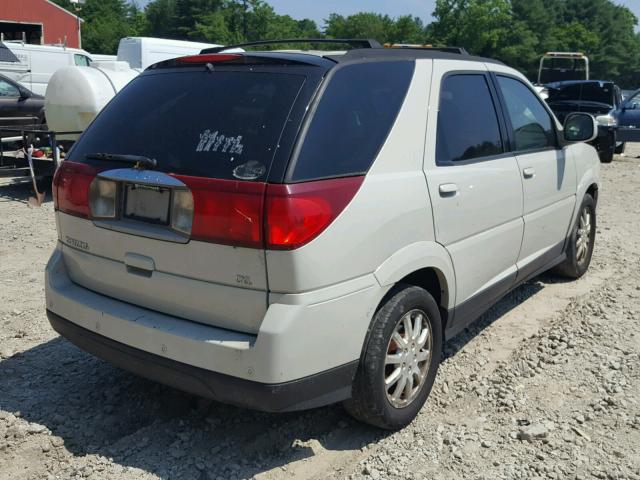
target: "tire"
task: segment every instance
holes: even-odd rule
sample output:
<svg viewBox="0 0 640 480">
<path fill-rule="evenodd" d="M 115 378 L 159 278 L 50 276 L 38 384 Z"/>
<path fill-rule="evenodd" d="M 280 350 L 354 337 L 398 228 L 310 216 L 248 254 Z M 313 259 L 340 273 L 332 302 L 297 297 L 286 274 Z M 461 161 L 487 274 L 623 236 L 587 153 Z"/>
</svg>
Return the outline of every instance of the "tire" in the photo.
<svg viewBox="0 0 640 480">
<path fill-rule="evenodd" d="M 624 153 L 626 148 L 626 143 L 624 142 L 623 141 L 620 145 L 615 147 L 615 154 L 617 154 L 619 155 Z"/>
<path fill-rule="evenodd" d="M 565 261 L 556 267 L 555 272 L 563 276 L 574 279 L 579 278 L 585 274 L 589 267 L 595 242 L 596 228 L 596 213 L 595 202 L 591 195 L 586 193 L 581 204 L 578 216 L 570 234 L 566 248 L 566 253 L 567 257 Z M 585 231 L 585 211 L 588 216 L 588 231 Z M 584 240 L 589 240 L 584 250 L 580 250 L 580 243 L 584 244 Z"/>
<path fill-rule="evenodd" d="M 614 148 L 607 148 L 606 150 L 599 152 L 599 157 L 601 162 L 604 163 L 610 163 L 613 161 L 614 155 Z"/>
<path fill-rule="evenodd" d="M 405 427 L 415 418 L 424 404 L 432 388 L 440 362 L 442 350 L 442 325 L 438 306 L 432 296 L 424 289 L 413 286 L 398 284 L 387 296 L 387 300 L 374 315 L 352 388 L 352 398 L 344 402 L 345 408 L 357 420 L 386 430 L 395 430 Z M 421 329 L 415 338 L 407 334 L 407 323 L 415 330 L 418 325 Z M 399 378 L 387 388 L 384 382 L 395 375 Z M 407 348 L 401 347 L 392 337 L 398 338 L 395 334 L 400 336 Z M 412 383 L 419 383 L 418 387 L 410 388 L 408 377 Z M 395 357 L 391 363 L 387 363 L 388 358 Z M 404 323 L 410 317 L 413 322 Z M 394 400 L 392 395 L 400 391 Z M 411 349 L 412 343 L 419 348 Z M 428 354 L 428 359 L 420 360 Z M 407 373 L 403 374 L 403 364 Z M 424 347 L 419 347 L 422 340 Z"/>
</svg>

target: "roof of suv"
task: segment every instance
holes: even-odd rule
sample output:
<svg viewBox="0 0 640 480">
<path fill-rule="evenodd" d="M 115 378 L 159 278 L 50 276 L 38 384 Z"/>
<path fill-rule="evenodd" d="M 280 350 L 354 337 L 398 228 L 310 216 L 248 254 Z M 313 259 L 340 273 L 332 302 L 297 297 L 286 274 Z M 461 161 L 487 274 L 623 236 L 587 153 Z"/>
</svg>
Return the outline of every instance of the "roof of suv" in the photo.
<svg viewBox="0 0 640 480">
<path fill-rule="evenodd" d="M 434 59 L 463 60 L 499 64 L 503 63 L 493 59 L 469 55 L 465 49 L 460 47 L 436 47 L 429 45 L 382 44 L 372 39 L 276 39 L 278 40 L 261 41 L 204 49 L 200 54 L 239 53 L 252 56 L 274 57 L 308 63 L 316 63 L 309 61 L 311 56 L 328 59 L 336 63 L 344 63 L 367 60 L 373 61 L 396 60 Z M 252 51 L 245 51 L 244 47 L 257 47 L 267 45 L 296 44 L 345 44 L 350 45 L 354 48 L 347 50 L 338 49 L 334 51 L 291 49 Z"/>
<path fill-rule="evenodd" d="M 424 59 L 437 59 L 456 60 L 473 61 L 485 63 L 489 63 L 502 64 L 502 62 L 492 59 L 461 53 L 455 53 L 428 48 L 369 48 L 367 49 L 355 49 L 346 51 L 340 55 L 326 55 L 324 56 L 338 63 L 365 60 L 370 60 L 374 61 L 378 60 L 399 59 L 407 60 Z"/>
</svg>

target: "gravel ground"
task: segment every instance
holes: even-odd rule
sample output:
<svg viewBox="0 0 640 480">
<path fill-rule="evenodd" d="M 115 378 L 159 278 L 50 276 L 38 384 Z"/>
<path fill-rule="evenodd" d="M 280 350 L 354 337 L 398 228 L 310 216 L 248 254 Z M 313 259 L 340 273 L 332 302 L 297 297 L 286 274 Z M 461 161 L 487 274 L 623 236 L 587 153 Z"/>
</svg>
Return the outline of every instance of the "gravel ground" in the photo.
<svg viewBox="0 0 640 480">
<path fill-rule="evenodd" d="M 640 191 L 640 144 L 603 168 L 596 247 L 590 272 L 578 282 L 563 282 L 547 274 L 516 289 L 460 336 L 450 342 L 431 397 L 414 423 L 397 434 L 382 433 L 352 421 L 339 405 L 300 413 L 274 415 L 243 410 L 200 399 L 131 375 L 80 351 L 51 331 L 44 313 L 43 270 L 56 238 L 51 201 L 39 209 L 26 206 L 30 186 L 0 182 L 0 475 L 0 479 L 238 479 L 243 478 L 414 479 L 511 479 L 528 478 L 577 479 L 640 479 L 640 333 L 638 329 L 640 306 Z"/>
</svg>

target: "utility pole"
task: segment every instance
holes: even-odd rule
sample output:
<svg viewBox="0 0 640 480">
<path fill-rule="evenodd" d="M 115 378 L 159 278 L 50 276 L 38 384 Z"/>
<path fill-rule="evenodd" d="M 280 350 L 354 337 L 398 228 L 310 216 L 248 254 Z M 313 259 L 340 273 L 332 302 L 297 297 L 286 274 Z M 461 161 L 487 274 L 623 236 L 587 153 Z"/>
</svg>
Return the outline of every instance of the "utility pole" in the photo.
<svg viewBox="0 0 640 480">
<path fill-rule="evenodd" d="M 247 0 L 243 0 L 243 32 L 244 40 L 247 41 Z"/>
</svg>

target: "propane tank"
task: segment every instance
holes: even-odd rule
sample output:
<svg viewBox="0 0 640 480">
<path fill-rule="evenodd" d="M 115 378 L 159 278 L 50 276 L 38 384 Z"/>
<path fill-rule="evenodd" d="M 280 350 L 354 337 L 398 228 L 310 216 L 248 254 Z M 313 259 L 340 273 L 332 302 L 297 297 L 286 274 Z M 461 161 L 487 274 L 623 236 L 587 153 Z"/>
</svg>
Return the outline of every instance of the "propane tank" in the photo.
<svg viewBox="0 0 640 480">
<path fill-rule="evenodd" d="M 63 132 L 84 131 L 106 104 L 140 72 L 131 68 L 127 62 L 119 61 L 108 61 L 106 62 L 94 62 L 90 67 L 82 66 L 76 66 L 66 67 L 56 71 L 51 78 L 48 84 L 45 95 L 45 112 L 48 128 L 56 132 Z M 79 134 L 60 135 L 56 138 L 63 140 L 77 140 Z"/>
</svg>

